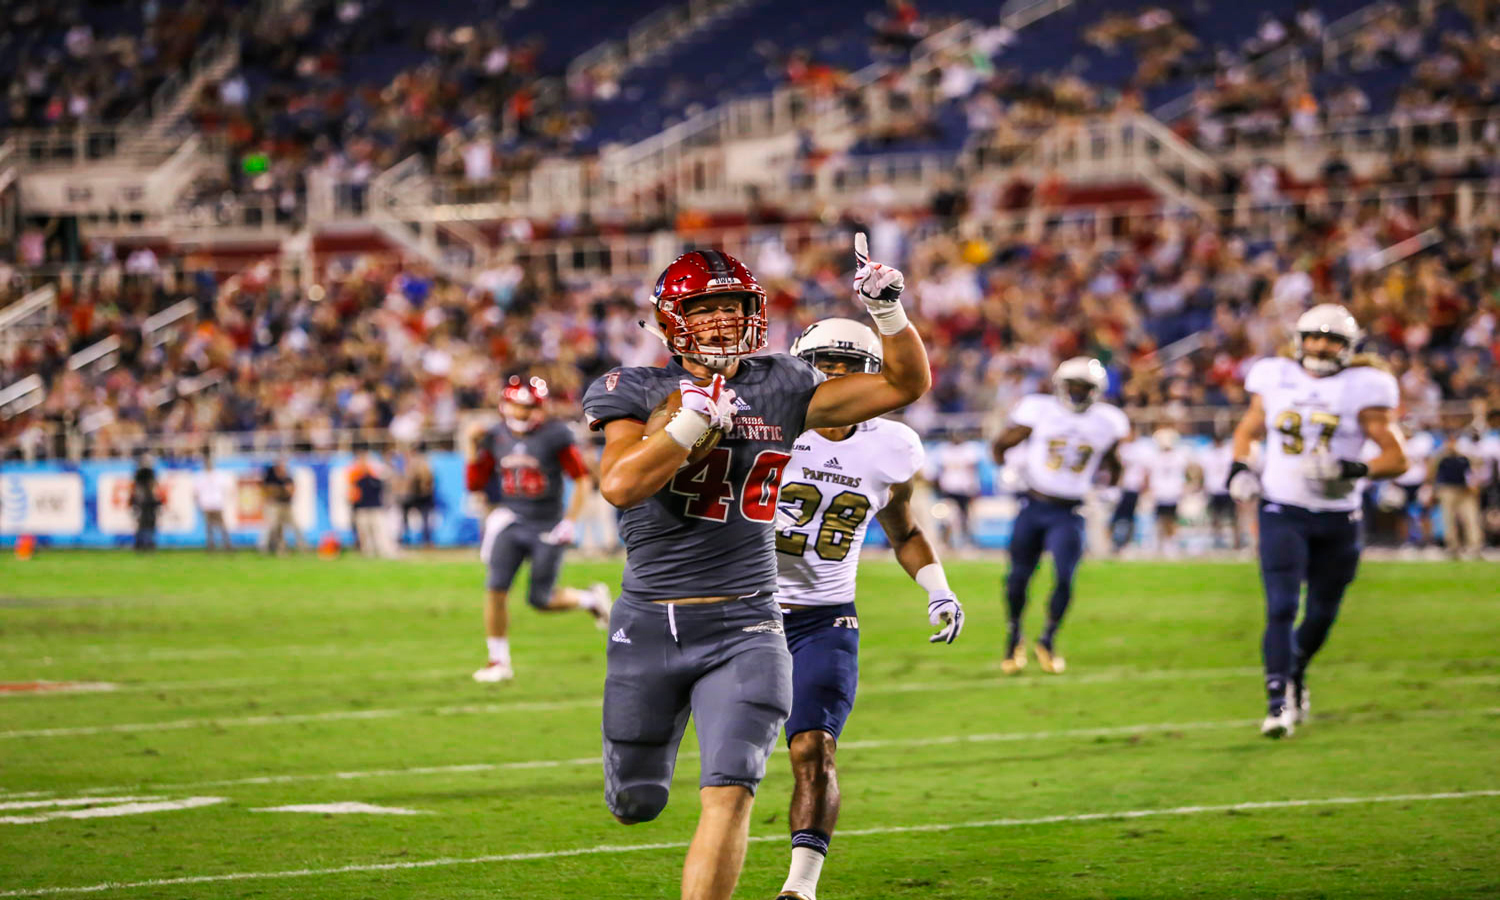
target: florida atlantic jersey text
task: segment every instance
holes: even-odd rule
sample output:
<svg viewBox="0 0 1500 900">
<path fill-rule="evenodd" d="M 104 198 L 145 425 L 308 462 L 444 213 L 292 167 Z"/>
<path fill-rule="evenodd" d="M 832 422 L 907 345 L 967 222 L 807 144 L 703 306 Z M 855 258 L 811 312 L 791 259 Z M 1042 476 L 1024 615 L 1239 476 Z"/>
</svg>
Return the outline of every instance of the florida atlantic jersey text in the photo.
<svg viewBox="0 0 1500 900">
<path fill-rule="evenodd" d="M 831 441 L 810 430 L 798 438 L 781 484 L 780 507 L 793 523 L 775 534 L 778 561 L 777 602 L 798 605 L 834 606 L 854 602 L 857 562 L 870 520 L 888 503 L 891 486 L 908 481 L 923 467 L 924 453 L 919 437 L 907 425 L 884 419 L 875 419 L 862 424 L 845 440 Z"/>
<path fill-rule="evenodd" d="M 1129 433 L 1129 421 L 1121 410 L 1108 404 L 1095 402 L 1082 412 L 1075 412 L 1049 394 L 1032 394 L 1022 399 L 1011 415 L 1011 422 L 1031 428 L 1024 457 L 1024 473 L 1028 487 L 1047 495 L 1070 500 L 1080 500 L 1087 494 L 1103 456 Z"/>
<path fill-rule="evenodd" d="M 803 432 L 807 406 L 823 375 L 799 359 L 784 354 L 745 358 L 728 386 L 736 392 L 735 428 L 701 462 L 683 467 L 657 494 L 620 512 L 620 533 L 628 553 L 622 588 L 644 600 L 737 595 L 775 590 L 776 568 L 773 527 L 778 486 L 794 440 Z M 632 367 L 615 369 L 596 380 L 587 391 L 582 405 L 591 428 L 600 429 L 612 420 L 629 419 L 645 422 L 653 410 L 690 375 L 675 362 L 660 368 Z"/>
<path fill-rule="evenodd" d="M 1258 360 L 1246 375 L 1245 390 L 1260 396 L 1264 407 L 1267 437 L 1264 469 L 1261 477 L 1264 497 L 1268 501 L 1319 511 L 1354 511 L 1361 503 L 1360 493 L 1352 489 L 1342 496 L 1329 496 L 1316 492 L 1303 475 L 1303 466 L 1308 454 L 1322 451 L 1337 459 L 1358 459 L 1365 438 L 1358 420 L 1361 410 L 1379 407 L 1395 408 L 1399 403 L 1398 383 L 1389 373 L 1367 366 L 1348 368 L 1323 378 L 1310 374 L 1295 360 L 1277 357 Z"/>
</svg>

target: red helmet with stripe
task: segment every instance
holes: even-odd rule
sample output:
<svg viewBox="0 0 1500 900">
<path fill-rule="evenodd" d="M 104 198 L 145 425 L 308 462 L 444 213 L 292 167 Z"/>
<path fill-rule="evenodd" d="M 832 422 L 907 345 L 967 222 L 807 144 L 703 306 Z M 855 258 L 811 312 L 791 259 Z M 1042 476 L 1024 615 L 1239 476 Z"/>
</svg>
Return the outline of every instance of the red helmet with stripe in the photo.
<svg viewBox="0 0 1500 900">
<path fill-rule="evenodd" d="M 541 409 L 549 393 L 547 383 L 541 377 L 532 377 L 524 381 L 520 376 L 511 375 L 503 391 L 500 411 L 508 429 L 515 434 L 529 433 L 544 420 L 545 414 Z M 525 412 L 518 412 L 512 407 L 521 407 Z"/>
<path fill-rule="evenodd" d="M 537 377 L 532 377 L 524 382 L 519 375 L 513 375 L 508 378 L 507 384 L 503 391 L 503 401 L 527 407 L 538 407 L 548 396 L 548 386 L 544 379 Z"/>
<path fill-rule="evenodd" d="M 678 257 L 663 272 L 657 281 L 653 296 L 658 334 L 672 353 L 714 368 L 725 368 L 733 361 L 764 349 L 767 343 L 766 294 L 751 272 L 735 258 L 719 250 L 695 250 Z M 689 323 L 688 318 L 692 301 L 710 295 L 737 296 L 740 300 L 739 314 L 720 313 Z"/>
</svg>

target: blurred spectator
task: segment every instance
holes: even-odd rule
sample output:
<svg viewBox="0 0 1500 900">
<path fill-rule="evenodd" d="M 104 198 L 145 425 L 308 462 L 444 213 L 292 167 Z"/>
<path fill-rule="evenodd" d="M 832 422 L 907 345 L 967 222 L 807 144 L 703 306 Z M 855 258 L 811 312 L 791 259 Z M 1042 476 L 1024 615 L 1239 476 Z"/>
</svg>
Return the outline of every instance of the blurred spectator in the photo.
<svg viewBox="0 0 1500 900">
<path fill-rule="evenodd" d="M 224 510 L 232 491 L 232 480 L 229 474 L 215 469 L 212 454 L 204 454 L 202 461 L 203 468 L 193 476 L 193 487 L 195 502 L 202 515 L 206 536 L 206 549 L 211 552 L 215 549 L 215 536 L 218 535 L 222 542 L 222 548 L 226 551 L 232 550 L 229 532 L 225 523 Z"/>
<path fill-rule="evenodd" d="M 136 528 L 133 545 L 135 552 L 148 552 L 156 549 L 157 514 L 162 504 L 161 489 L 155 468 L 155 458 L 150 454 L 143 454 L 140 458 L 132 480 L 130 503 L 136 518 Z"/>
<path fill-rule="evenodd" d="M 266 527 L 264 546 L 268 554 L 277 555 L 282 549 L 286 529 L 292 532 L 292 540 L 286 545 L 293 550 L 301 550 L 305 541 L 293 513 L 293 500 L 296 488 L 294 480 L 284 459 L 279 459 L 265 469 L 262 479 Z"/>
<path fill-rule="evenodd" d="M 402 475 L 401 518 L 401 532 L 405 543 L 413 512 L 419 517 L 421 540 L 424 546 L 432 545 L 432 524 L 436 504 L 434 475 L 427 455 L 419 450 L 406 454 L 405 467 Z"/>
</svg>

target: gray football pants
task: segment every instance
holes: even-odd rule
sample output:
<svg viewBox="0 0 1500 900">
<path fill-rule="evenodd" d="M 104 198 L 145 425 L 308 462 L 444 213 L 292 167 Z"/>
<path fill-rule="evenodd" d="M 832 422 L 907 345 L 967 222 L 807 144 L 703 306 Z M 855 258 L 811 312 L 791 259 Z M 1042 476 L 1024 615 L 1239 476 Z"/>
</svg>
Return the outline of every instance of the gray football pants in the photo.
<svg viewBox="0 0 1500 900">
<path fill-rule="evenodd" d="M 690 713 L 694 720 L 700 748 L 700 787 L 738 785 L 754 792 L 765 773 L 767 758 L 791 709 L 791 663 L 780 612 L 769 592 L 717 604 L 667 605 L 622 595 L 612 607 L 603 710 L 603 749 L 606 803 L 613 814 L 635 822 L 655 819 L 666 806 L 678 750 Z"/>
</svg>

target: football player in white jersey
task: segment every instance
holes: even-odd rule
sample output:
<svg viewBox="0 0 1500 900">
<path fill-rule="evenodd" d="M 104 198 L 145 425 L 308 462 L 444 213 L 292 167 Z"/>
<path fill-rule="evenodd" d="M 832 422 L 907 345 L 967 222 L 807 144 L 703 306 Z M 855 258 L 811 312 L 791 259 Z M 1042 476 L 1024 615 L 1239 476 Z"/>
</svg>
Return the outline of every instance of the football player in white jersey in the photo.
<svg viewBox="0 0 1500 900">
<path fill-rule="evenodd" d="M 1321 304 L 1305 312 L 1296 323 L 1295 358 L 1265 358 L 1252 365 L 1244 382 L 1252 403 L 1234 432 L 1234 457 L 1227 487 L 1239 502 L 1261 497 L 1259 555 L 1267 606 L 1267 622 L 1262 648 L 1269 710 L 1260 731 L 1271 738 L 1287 737 L 1306 716 L 1309 707 L 1305 676 L 1307 665 L 1326 640 L 1346 587 L 1353 580 L 1361 552 L 1359 484 L 1363 478 L 1387 479 L 1404 473 L 1409 465 L 1394 419 L 1400 396 L 1396 380 L 1372 356 L 1353 356 L 1361 332 L 1353 316 L 1338 304 Z M 1267 437 L 1263 472 L 1259 477 L 1248 467 L 1253 444 Z M 1380 452 L 1369 461 L 1359 461 L 1360 449 L 1368 437 Z M 1294 629 L 1303 582 L 1307 585 L 1306 610 L 1300 625 Z"/>
<path fill-rule="evenodd" d="M 1179 505 L 1187 486 L 1188 470 L 1191 460 L 1187 450 L 1181 446 L 1179 432 L 1169 427 L 1162 427 L 1153 433 L 1153 452 L 1150 457 L 1147 482 L 1154 500 L 1158 550 L 1173 556 L 1178 550 L 1176 535 Z"/>
<path fill-rule="evenodd" d="M 952 643 L 963 629 L 963 612 L 928 539 L 915 522 L 910 506 L 914 476 L 923 469 L 924 451 L 916 432 L 904 424 L 878 417 L 856 426 L 808 430 L 798 438 L 781 481 L 776 542 L 778 565 L 777 598 L 793 660 L 793 696 L 791 712 L 785 726 L 795 783 L 788 817 L 792 840 L 792 866 L 777 900 L 814 900 L 817 883 L 839 812 L 840 796 L 835 765 L 836 743 L 853 706 L 857 686 L 859 625 L 854 601 L 857 563 L 871 516 L 879 520 L 900 564 L 927 593 L 930 624 L 941 629 L 930 641 Z M 850 319 L 833 318 L 814 323 L 792 345 L 791 352 L 831 378 L 881 369 L 881 343 L 869 328 Z"/>
<path fill-rule="evenodd" d="M 1227 486 L 1229 470 L 1233 462 L 1233 449 L 1226 432 L 1215 426 L 1211 444 L 1200 450 L 1197 461 L 1202 473 L 1204 491 L 1208 496 L 1208 511 L 1214 546 L 1218 548 L 1227 546 L 1222 533 L 1223 528 L 1227 523 L 1233 543 L 1227 545 L 1238 551 L 1243 546 L 1243 532 L 1239 519 L 1239 511 L 1229 494 Z"/>
<path fill-rule="evenodd" d="M 1052 554 L 1056 575 L 1046 627 L 1034 648 L 1041 670 L 1060 675 L 1067 665 L 1055 648 L 1056 635 L 1072 597 L 1072 579 L 1083 552 L 1085 522 L 1077 510 L 1093 485 L 1095 474 L 1103 464 L 1114 484 L 1122 472 L 1117 448 L 1130 432 L 1129 420 L 1120 409 L 1098 400 L 1108 381 L 1103 365 L 1095 358 L 1075 357 L 1060 364 L 1053 378 L 1054 394 L 1034 394 L 1023 398 L 1010 415 L 1011 425 L 994 444 L 995 458 L 1000 459 L 1012 447 L 1025 442 L 1024 473 L 1028 489 L 1013 528 L 1010 544 L 1011 567 L 1005 586 L 1009 615 L 1009 636 L 1001 671 L 1016 675 L 1028 662 L 1020 626 L 1029 584 L 1044 551 Z"/>
</svg>

